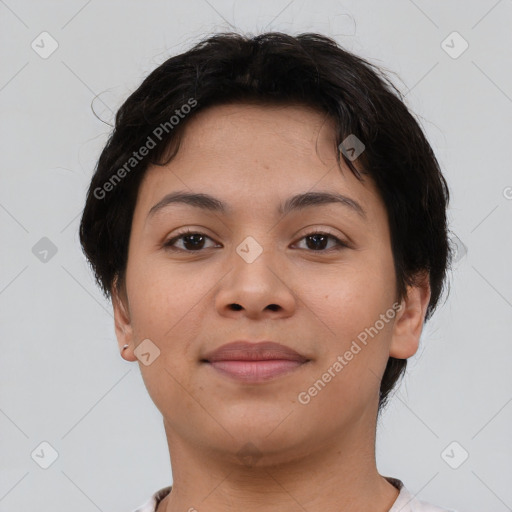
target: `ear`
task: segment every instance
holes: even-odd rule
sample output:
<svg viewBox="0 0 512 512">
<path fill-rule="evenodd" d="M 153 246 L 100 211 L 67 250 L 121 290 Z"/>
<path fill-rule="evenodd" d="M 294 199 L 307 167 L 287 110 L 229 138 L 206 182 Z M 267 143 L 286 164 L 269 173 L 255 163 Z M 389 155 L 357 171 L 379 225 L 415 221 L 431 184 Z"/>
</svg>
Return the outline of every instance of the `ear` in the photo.
<svg viewBox="0 0 512 512">
<path fill-rule="evenodd" d="M 112 302 L 114 314 L 115 331 L 121 356 L 128 361 L 136 361 L 137 359 L 133 352 L 134 348 L 133 343 L 133 332 L 130 315 L 128 301 L 126 293 L 119 293 L 117 289 L 117 282 L 118 278 L 116 275 L 111 291 Z M 124 351 L 123 348 L 125 345 L 129 345 Z"/>
<path fill-rule="evenodd" d="M 406 359 L 412 356 L 417 352 L 426 312 L 430 300 L 431 292 L 428 272 L 422 272 L 416 276 L 415 285 L 407 287 L 407 295 L 402 301 L 401 308 L 396 317 L 393 328 L 392 341 L 390 347 L 390 356 L 399 359 Z"/>
</svg>

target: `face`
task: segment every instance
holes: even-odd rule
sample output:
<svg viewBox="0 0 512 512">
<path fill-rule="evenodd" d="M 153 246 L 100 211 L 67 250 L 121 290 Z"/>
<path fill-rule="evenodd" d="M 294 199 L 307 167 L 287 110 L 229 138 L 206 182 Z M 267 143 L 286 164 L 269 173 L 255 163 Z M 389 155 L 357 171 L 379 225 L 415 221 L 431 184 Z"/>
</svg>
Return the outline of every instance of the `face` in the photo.
<svg viewBox="0 0 512 512">
<path fill-rule="evenodd" d="M 394 267 L 386 209 L 371 179 L 359 182 L 347 168 L 337 165 L 333 125 L 321 113 L 305 107 L 234 104 L 208 108 L 189 121 L 177 156 L 165 167 L 149 167 L 141 185 L 133 218 L 126 275 L 126 301 L 115 300 L 116 331 L 120 346 L 129 342 L 126 358 L 137 361 L 133 351 L 144 339 L 151 364 L 138 363 L 148 392 L 162 414 L 170 438 L 188 442 L 202 449 L 235 457 L 250 442 L 270 460 L 284 460 L 319 448 L 323 442 L 342 437 L 359 443 L 374 430 L 381 378 L 389 357 L 407 358 L 416 351 L 428 297 L 428 288 L 413 289 L 407 301 L 397 302 Z M 207 353 L 236 340 L 277 342 L 295 351 L 308 361 L 290 366 L 288 371 L 259 381 L 247 381 L 227 374 L 203 360 Z M 170 201 L 168 195 L 178 192 L 213 196 L 209 208 L 188 202 Z M 340 201 L 326 200 L 327 195 L 342 197 Z"/>
</svg>

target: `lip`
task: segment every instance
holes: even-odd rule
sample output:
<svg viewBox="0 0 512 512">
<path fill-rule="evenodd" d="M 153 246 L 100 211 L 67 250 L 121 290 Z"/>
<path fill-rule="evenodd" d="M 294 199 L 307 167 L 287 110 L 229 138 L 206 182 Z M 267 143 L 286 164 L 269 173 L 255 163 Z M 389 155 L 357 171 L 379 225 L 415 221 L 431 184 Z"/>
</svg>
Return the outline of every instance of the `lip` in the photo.
<svg viewBox="0 0 512 512">
<path fill-rule="evenodd" d="M 258 342 L 236 341 L 224 345 L 215 350 L 208 353 L 200 360 L 224 375 L 240 381 L 253 383 L 267 381 L 292 372 L 310 360 L 309 359 L 290 348 L 275 342 L 267 341 Z"/>
</svg>

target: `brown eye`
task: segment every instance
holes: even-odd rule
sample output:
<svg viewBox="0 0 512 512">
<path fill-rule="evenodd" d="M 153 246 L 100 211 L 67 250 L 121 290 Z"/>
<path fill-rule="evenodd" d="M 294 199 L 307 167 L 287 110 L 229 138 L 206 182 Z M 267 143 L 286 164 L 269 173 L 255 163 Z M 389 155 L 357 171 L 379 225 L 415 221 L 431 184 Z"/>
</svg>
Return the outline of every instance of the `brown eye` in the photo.
<svg viewBox="0 0 512 512">
<path fill-rule="evenodd" d="M 200 252 L 204 249 L 209 247 L 206 246 L 207 240 L 214 241 L 204 233 L 188 230 L 175 236 L 163 244 L 164 248 L 172 251 L 195 252 Z M 302 237 L 301 240 L 306 240 L 306 245 L 305 249 L 316 252 L 327 252 L 333 250 L 340 250 L 349 247 L 347 243 L 344 242 L 332 234 L 324 232 L 312 232 Z M 332 246 L 328 247 L 330 241 L 334 242 Z M 180 247 L 175 244 L 179 242 L 183 245 Z"/>
<path fill-rule="evenodd" d="M 332 234 L 323 232 L 313 232 L 302 237 L 301 240 L 306 240 L 306 248 L 313 251 L 318 252 L 326 252 L 333 249 L 338 250 L 348 247 L 348 244 L 345 243 Z M 330 247 L 329 249 L 326 249 L 329 239 L 334 241 L 334 247 Z"/>
<path fill-rule="evenodd" d="M 163 244 L 165 248 L 171 250 L 179 250 L 187 252 L 198 252 L 204 249 L 206 239 L 207 240 L 213 240 L 203 233 L 191 231 L 190 230 L 179 234 Z M 182 242 L 182 247 L 176 247 L 175 245 L 177 241 Z"/>
</svg>

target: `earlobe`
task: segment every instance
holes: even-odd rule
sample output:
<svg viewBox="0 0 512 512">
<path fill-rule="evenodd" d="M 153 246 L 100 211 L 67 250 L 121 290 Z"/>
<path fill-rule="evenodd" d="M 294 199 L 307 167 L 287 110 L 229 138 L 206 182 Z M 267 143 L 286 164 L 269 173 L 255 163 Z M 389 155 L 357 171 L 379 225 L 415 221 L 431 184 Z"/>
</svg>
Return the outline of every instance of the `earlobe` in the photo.
<svg viewBox="0 0 512 512">
<path fill-rule="evenodd" d="M 112 287 L 111 293 L 114 315 L 115 331 L 121 356 L 128 361 L 135 361 L 136 359 L 133 353 L 133 332 L 129 309 L 127 303 L 127 299 L 120 296 L 117 289 L 117 278 L 116 278 Z"/>
<path fill-rule="evenodd" d="M 396 317 L 393 328 L 392 340 L 390 348 L 390 356 L 399 359 L 406 359 L 412 356 L 417 352 L 426 312 L 430 299 L 431 292 L 429 278 L 429 274 L 426 272 L 416 275 L 415 284 L 407 287 L 407 295 L 402 301 L 401 308 Z"/>
</svg>

